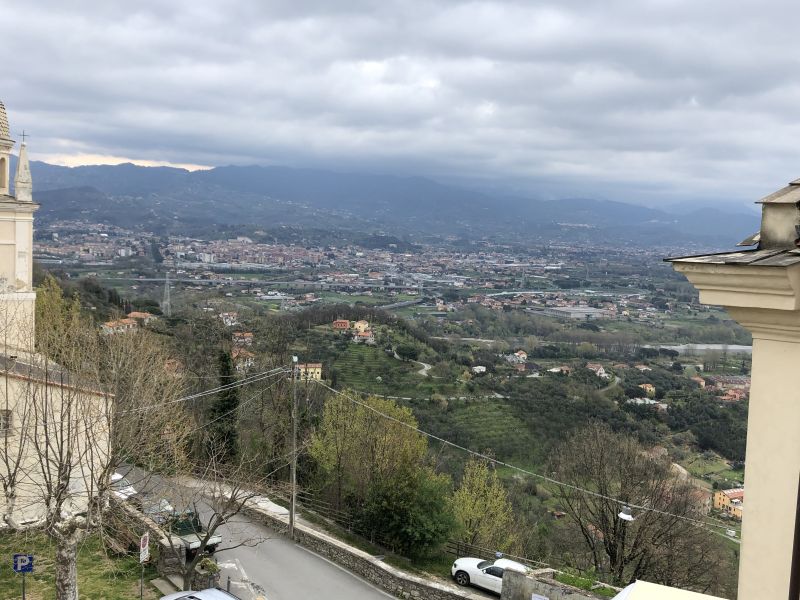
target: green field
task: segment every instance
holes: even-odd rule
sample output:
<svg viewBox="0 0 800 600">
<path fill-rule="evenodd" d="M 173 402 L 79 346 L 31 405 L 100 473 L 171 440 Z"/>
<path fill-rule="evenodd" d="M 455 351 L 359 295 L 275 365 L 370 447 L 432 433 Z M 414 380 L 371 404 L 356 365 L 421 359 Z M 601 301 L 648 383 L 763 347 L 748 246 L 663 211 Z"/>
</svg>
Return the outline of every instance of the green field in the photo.
<svg viewBox="0 0 800 600">
<path fill-rule="evenodd" d="M 429 431 L 474 451 L 485 452 L 504 459 L 513 459 L 516 463 L 528 464 L 531 454 L 531 449 L 536 447 L 536 443 L 524 422 L 515 415 L 505 400 L 463 400 L 453 399 L 427 400 L 419 399 L 407 403 L 414 411 L 421 423 L 425 424 Z M 460 460 L 466 460 L 467 456 L 456 450 Z M 437 442 L 430 442 L 434 447 Z"/>
<path fill-rule="evenodd" d="M 415 372 L 420 368 L 414 364 L 396 360 L 391 355 L 376 347 L 350 343 L 345 351 L 336 358 L 333 367 L 336 371 L 339 385 L 365 391 L 380 393 L 393 393 L 402 388 L 415 388 L 421 377 Z"/>
<path fill-rule="evenodd" d="M 731 469 L 729 462 L 715 453 L 707 452 L 694 454 L 679 464 L 687 469 L 692 476 L 706 483 L 709 487 L 716 482 L 720 490 L 735 487 L 744 481 L 744 471 L 740 469 Z"/>
</svg>

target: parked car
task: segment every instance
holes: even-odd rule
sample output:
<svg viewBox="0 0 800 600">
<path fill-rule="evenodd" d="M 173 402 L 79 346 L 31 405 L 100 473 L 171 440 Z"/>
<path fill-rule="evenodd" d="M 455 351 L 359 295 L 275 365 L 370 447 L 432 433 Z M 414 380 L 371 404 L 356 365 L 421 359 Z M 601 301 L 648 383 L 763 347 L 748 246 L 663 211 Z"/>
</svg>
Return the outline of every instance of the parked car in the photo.
<svg viewBox="0 0 800 600">
<path fill-rule="evenodd" d="M 525 565 L 508 559 L 502 558 L 494 560 L 483 560 L 478 558 L 464 557 L 456 560 L 451 569 L 451 573 L 456 583 L 462 586 L 472 585 L 492 592 L 501 593 L 503 573 L 507 569 L 525 573 L 529 570 Z"/>
<path fill-rule="evenodd" d="M 207 531 L 197 514 L 191 510 L 180 512 L 175 511 L 165 520 L 165 526 L 170 535 L 170 540 L 176 545 L 182 545 L 185 549 L 187 560 L 191 560 L 199 550 L 203 539 L 207 536 Z M 204 550 L 207 554 L 213 554 L 218 546 L 223 540 L 220 534 L 216 533 L 208 538 Z"/>
<path fill-rule="evenodd" d="M 115 498 L 124 501 L 130 502 L 139 507 L 141 507 L 141 498 L 138 492 L 129 481 L 129 480 L 116 471 L 111 477 L 111 482 L 110 489 Z"/>
<path fill-rule="evenodd" d="M 160 600 L 240 600 L 239 598 L 227 592 L 217 588 L 209 588 L 209 589 L 198 591 L 184 591 L 178 592 L 161 597 Z"/>
</svg>

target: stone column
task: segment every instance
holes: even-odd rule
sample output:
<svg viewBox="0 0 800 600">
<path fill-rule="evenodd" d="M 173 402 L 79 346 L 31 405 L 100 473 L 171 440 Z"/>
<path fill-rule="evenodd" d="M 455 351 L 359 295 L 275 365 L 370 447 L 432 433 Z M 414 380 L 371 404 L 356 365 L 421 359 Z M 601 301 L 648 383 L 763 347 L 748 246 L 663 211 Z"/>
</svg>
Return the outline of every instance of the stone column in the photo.
<svg viewBox="0 0 800 600">
<path fill-rule="evenodd" d="M 747 439 L 744 508 L 738 592 L 738 600 L 788 599 L 798 497 L 798 479 L 800 475 L 800 265 L 785 267 L 761 267 L 746 265 L 693 264 L 676 261 L 675 268 L 686 275 L 699 290 L 701 303 L 723 305 L 732 317 L 753 333 L 753 356 Z"/>
</svg>

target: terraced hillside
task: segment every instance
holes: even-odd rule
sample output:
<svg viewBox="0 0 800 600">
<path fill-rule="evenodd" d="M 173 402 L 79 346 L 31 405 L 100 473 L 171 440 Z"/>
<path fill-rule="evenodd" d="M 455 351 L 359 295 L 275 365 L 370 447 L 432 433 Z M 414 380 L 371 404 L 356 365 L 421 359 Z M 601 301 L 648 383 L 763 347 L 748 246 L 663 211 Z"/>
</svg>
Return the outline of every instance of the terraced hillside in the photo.
<svg viewBox="0 0 800 600">
<path fill-rule="evenodd" d="M 391 393 L 403 388 L 415 388 L 421 378 L 416 372 L 418 368 L 412 363 L 401 362 L 382 350 L 375 347 L 363 345 L 349 344 L 346 350 L 336 357 L 331 368 L 334 373 L 339 386 L 352 388 L 362 391 L 381 393 Z"/>
<path fill-rule="evenodd" d="M 508 403 L 503 400 L 452 400 L 434 401 L 415 400 L 407 403 L 412 407 L 422 426 L 427 427 L 431 432 L 472 450 L 489 453 L 502 459 L 517 459 L 523 462 L 528 462 L 536 445 L 534 437 L 525 423 L 515 415 Z"/>
</svg>

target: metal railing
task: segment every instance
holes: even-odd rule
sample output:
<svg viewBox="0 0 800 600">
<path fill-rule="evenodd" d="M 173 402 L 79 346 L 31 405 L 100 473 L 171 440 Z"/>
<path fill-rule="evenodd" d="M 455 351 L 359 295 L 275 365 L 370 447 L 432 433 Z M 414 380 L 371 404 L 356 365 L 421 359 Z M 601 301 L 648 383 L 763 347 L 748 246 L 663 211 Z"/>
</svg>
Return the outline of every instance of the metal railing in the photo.
<svg viewBox="0 0 800 600">
<path fill-rule="evenodd" d="M 449 540 L 445 546 L 445 552 L 453 555 L 457 557 L 466 557 L 466 556 L 491 560 L 497 558 L 497 551 L 495 550 L 455 540 Z M 507 558 L 525 565 L 533 569 L 549 568 L 550 564 L 524 557 L 506 553 L 502 553 L 502 558 Z"/>
</svg>

